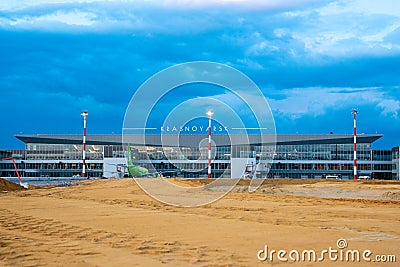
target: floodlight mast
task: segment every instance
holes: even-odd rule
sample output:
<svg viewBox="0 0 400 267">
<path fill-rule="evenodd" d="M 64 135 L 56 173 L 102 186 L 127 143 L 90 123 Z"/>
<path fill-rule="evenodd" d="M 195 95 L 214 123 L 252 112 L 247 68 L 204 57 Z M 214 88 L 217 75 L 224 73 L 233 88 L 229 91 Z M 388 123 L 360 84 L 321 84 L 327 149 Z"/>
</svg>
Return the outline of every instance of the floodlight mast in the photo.
<svg viewBox="0 0 400 267">
<path fill-rule="evenodd" d="M 85 111 L 80 114 L 83 116 L 83 136 L 83 141 L 82 158 L 82 177 L 86 177 L 86 125 L 88 113 L 89 112 Z"/>
</svg>

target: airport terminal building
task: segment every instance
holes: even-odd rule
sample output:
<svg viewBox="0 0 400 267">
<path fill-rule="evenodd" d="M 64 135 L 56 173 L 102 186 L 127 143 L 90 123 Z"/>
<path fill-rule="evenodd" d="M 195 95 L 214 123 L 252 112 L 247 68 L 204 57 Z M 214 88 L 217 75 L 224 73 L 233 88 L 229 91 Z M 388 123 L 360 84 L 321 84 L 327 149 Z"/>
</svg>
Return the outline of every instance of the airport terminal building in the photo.
<svg viewBox="0 0 400 267">
<path fill-rule="evenodd" d="M 231 145 L 229 135 L 212 135 L 213 143 L 212 151 L 213 157 L 211 165 L 212 177 L 238 178 L 243 176 L 246 172 L 257 178 L 325 178 L 329 176 L 337 177 L 341 179 L 353 179 L 353 135 L 333 134 L 285 134 L 276 136 L 276 146 L 269 144 L 263 144 L 258 135 L 247 135 L 248 143 Z M 122 136 L 117 134 L 110 135 L 87 135 L 86 161 L 87 177 L 123 177 L 126 173 L 126 155 L 131 155 L 133 164 L 144 167 L 155 172 L 162 172 L 164 176 L 177 177 L 207 177 L 207 147 L 200 144 L 207 137 L 200 134 L 179 135 L 179 146 L 170 146 L 163 144 L 163 138 L 160 134 L 146 135 L 145 144 L 132 142 L 128 146 L 122 146 Z M 22 177 L 32 178 L 53 177 L 67 178 L 80 175 L 82 168 L 82 135 L 16 135 L 18 139 L 25 143 L 26 150 L 1 151 L 4 157 L 14 156 Z M 375 179 L 399 179 L 399 147 L 388 150 L 374 150 L 372 146 L 374 142 L 383 136 L 379 134 L 363 134 L 357 136 L 357 151 L 358 175 Z M 15 171 L 11 161 L 0 161 L 0 177 L 15 177 Z M 242 136 L 236 136 L 239 140 Z"/>
</svg>

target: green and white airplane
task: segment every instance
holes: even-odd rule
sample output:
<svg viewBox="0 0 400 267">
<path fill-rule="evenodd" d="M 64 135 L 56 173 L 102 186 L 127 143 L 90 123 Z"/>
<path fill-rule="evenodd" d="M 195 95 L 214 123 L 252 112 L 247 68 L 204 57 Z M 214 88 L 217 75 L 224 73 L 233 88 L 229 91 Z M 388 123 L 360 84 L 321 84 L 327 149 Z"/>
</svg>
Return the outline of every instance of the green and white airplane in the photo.
<svg viewBox="0 0 400 267">
<path fill-rule="evenodd" d="M 143 167 L 139 166 L 133 164 L 132 158 L 130 145 L 128 145 L 128 173 L 130 177 L 140 177 L 149 176 L 149 170 Z"/>
</svg>

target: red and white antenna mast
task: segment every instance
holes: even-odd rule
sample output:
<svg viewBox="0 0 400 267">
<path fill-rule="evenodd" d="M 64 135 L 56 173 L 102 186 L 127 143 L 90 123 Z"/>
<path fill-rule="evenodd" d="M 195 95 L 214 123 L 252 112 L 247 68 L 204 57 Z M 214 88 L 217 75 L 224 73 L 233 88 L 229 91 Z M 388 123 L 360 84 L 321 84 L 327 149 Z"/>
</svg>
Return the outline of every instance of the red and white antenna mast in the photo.
<svg viewBox="0 0 400 267">
<path fill-rule="evenodd" d="M 84 125 L 83 123 L 84 128 L 83 135 L 83 141 L 82 158 L 82 177 L 86 177 L 86 125 L 88 113 L 86 110 L 84 113 L 83 111 L 81 115 L 82 115 L 84 119 Z"/>
<path fill-rule="evenodd" d="M 208 112 L 207 110 L 208 122 L 209 122 L 208 125 L 208 178 L 211 178 L 211 120 L 213 113 L 210 109 Z"/>
<path fill-rule="evenodd" d="M 352 113 L 354 116 L 354 165 L 353 163 L 354 169 L 354 180 L 357 180 L 357 136 L 356 123 L 358 111 L 357 109 L 353 109 Z"/>
</svg>

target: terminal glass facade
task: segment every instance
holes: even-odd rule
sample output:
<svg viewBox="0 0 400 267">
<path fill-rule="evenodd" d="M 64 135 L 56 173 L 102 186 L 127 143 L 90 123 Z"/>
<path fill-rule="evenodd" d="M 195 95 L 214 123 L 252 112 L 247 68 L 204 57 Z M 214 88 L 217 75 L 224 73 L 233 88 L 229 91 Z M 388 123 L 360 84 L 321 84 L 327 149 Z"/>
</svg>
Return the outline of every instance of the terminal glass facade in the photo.
<svg viewBox="0 0 400 267">
<path fill-rule="evenodd" d="M 353 139 L 351 135 L 294 135 L 278 136 L 276 146 L 266 144 L 261 145 L 256 142 L 244 145 L 219 144 L 217 135 L 213 135 L 214 142 L 212 148 L 212 177 L 233 177 L 233 165 L 236 160 L 247 159 L 246 170 L 250 170 L 256 178 L 322 178 L 331 175 L 344 179 L 351 179 L 353 175 Z M 82 145 L 80 136 L 25 136 L 17 137 L 26 143 L 26 150 L 12 152 L 22 176 L 29 177 L 71 177 L 75 175 L 80 175 L 82 168 Z M 207 144 L 197 140 L 204 140 L 204 136 L 185 135 L 181 147 L 163 146 L 155 139 L 151 139 L 153 144 L 147 146 L 131 144 L 129 146 L 133 164 L 141 166 L 156 172 L 162 172 L 165 176 L 196 177 L 207 177 L 208 155 Z M 121 146 L 121 137 L 115 135 L 89 136 L 87 140 L 86 165 L 88 177 L 100 177 L 105 176 L 105 169 L 114 169 L 106 177 L 114 176 L 117 172 L 124 172 L 122 165 L 126 165 L 127 147 Z M 360 135 L 357 147 L 358 174 L 377 179 L 391 179 L 397 177 L 399 150 L 372 150 L 372 143 L 381 137 L 380 135 Z M 0 161 L 1 176 L 15 176 L 15 171 L 10 161 Z M 117 177 L 122 177 L 123 173 L 119 173 Z"/>
<path fill-rule="evenodd" d="M 28 143 L 26 146 L 26 159 L 29 160 L 77 160 L 82 159 L 82 145 L 72 144 L 34 144 Z M 86 151 L 86 158 L 89 160 L 101 160 L 103 157 L 103 147 L 96 145 L 88 145 Z"/>
<path fill-rule="evenodd" d="M 323 178 L 330 175 L 343 179 L 351 179 L 353 175 L 353 161 L 354 149 L 353 140 L 350 135 L 343 143 L 334 139 L 329 143 L 325 139 L 322 144 L 308 140 L 292 144 L 286 142 L 275 146 L 263 145 L 212 146 L 212 159 L 212 177 L 230 177 L 232 158 L 250 158 L 248 164 L 258 178 Z M 197 147 L 194 141 L 193 146 L 187 145 L 183 147 L 132 146 L 131 151 L 133 162 L 143 167 L 167 174 L 189 177 L 207 177 L 207 147 Z M 357 146 L 358 174 L 377 179 L 391 179 L 391 150 L 372 150 L 372 142 L 359 142 Z M 272 158 L 272 165 L 270 160 Z"/>
</svg>

